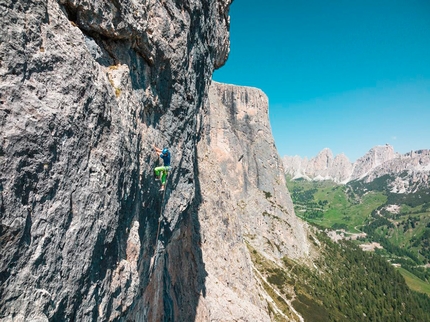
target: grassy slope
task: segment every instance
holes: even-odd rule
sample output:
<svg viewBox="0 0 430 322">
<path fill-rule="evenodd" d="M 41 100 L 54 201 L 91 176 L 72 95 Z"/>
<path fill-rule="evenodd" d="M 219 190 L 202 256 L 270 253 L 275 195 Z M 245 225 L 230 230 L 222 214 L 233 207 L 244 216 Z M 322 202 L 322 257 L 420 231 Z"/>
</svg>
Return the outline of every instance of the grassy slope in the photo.
<svg viewBox="0 0 430 322">
<path fill-rule="evenodd" d="M 347 230 L 351 232 L 357 232 L 356 226 L 361 226 L 371 212 L 386 201 L 386 197 L 380 192 L 371 192 L 363 196 L 362 202 L 358 204 L 352 204 L 346 197 L 340 186 L 337 190 L 339 190 L 337 195 L 334 199 L 330 209 L 327 210 L 324 218 L 326 222 L 322 224 L 327 227 L 332 227 L 335 223 L 347 225 Z"/>
<path fill-rule="evenodd" d="M 427 294 L 430 296 L 430 284 L 423 281 L 408 271 L 402 268 L 398 268 L 397 270 L 401 273 L 410 289 L 414 290 L 414 291 Z"/>
<path fill-rule="evenodd" d="M 382 206 L 387 204 L 387 193 L 382 189 L 376 189 L 372 191 L 354 193 L 351 188 L 328 181 L 319 182 L 297 181 L 291 181 L 287 177 L 287 185 L 292 195 L 295 206 L 296 214 L 307 221 L 326 228 L 344 228 L 347 232 L 356 233 L 365 225 L 375 220 L 370 215 Z M 430 213 L 421 205 L 413 205 L 401 204 L 400 213 L 395 215 L 387 213 L 381 214 L 393 224 L 392 228 L 382 224 L 374 231 L 387 239 L 393 246 L 409 250 L 416 254 L 418 258 L 424 262 L 429 261 L 428 252 L 422 251 L 426 244 L 418 241 L 429 230 L 430 222 Z M 410 288 L 430 295 L 430 284 L 424 280 L 425 276 L 421 279 L 404 269 L 400 270 Z M 388 257 L 398 261 L 399 257 L 387 252 Z M 391 194 L 390 200 L 394 199 Z M 315 216 L 315 212 L 320 214 Z"/>
<path fill-rule="evenodd" d="M 374 209 L 385 203 L 387 199 L 382 192 L 371 192 L 364 195 L 360 202 L 349 197 L 345 192 L 345 187 L 328 181 L 317 182 L 299 181 L 293 181 L 287 180 L 288 189 L 292 192 L 296 213 L 299 216 L 311 222 L 313 222 L 323 227 L 330 228 L 336 223 L 346 225 L 347 231 L 354 232 L 358 232 L 356 227 L 362 225 L 364 221 Z M 313 204 L 325 213 L 322 218 L 307 218 L 305 209 L 309 209 L 309 204 Z M 297 200 L 294 196 L 294 190 L 303 189 L 302 191 L 308 191 L 313 189 L 317 190 L 312 197 L 305 200 Z M 320 201 L 328 201 L 323 207 L 318 202 Z"/>
</svg>

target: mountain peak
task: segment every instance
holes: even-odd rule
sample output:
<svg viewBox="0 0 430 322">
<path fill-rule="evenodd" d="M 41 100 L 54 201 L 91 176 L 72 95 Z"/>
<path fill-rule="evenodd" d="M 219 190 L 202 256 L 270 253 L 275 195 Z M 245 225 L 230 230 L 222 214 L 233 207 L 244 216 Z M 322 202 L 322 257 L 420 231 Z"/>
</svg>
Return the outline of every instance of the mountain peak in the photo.
<svg viewBox="0 0 430 322">
<path fill-rule="evenodd" d="M 295 178 L 304 178 L 308 180 L 331 180 L 338 183 L 344 183 L 358 179 L 364 179 L 369 181 L 388 173 L 395 174 L 404 171 L 415 172 L 430 172 L 430 151 L 426 150 L 412 151 L 403 155 L 395 152 L 393 146 L 386 144 L 372 147 L 366 154 L 358 159 L 352 164 L 344 153 L 338 154 L 333 160 L 333 155 L 330 149 L 326 148 L 321 151 L 313 158 L 309 160 L 296 156 L 293 158 L 286 156 L 283 158 L 285 173 Z M 405 191 L 405 188 L 399 188 L 398 191 Z"/>
<path fill-rule="evenodd" d="M 308 160 L 306 157 L 302 159 L 298 156 L 291 157 L 285 156 L 283 160 L 286 173 L 290 175 L 294 178 L 304 178 L 308 180 L 332 180 L 336 182 L 342 182 L 347 179 L 351 171 L 352 165 L 344 154 L 337 155 L 334 158 L 332 151 L 328 148 L 324 148 L 314 157 Z"/>
<path fill-rule="evenodd" d="M 362 157 L 357 160 L 354 164 L 354 168 L 350 179 L 360 179 L 364 177 L 373 169 L 388 161 L 400 156 L 399 154 L 394 151 L 394 149 L 391 145 L 388 144 L 384 145 L 379 145 L 372 148 Z"/>
<path fill-rule="evenodd" d="M 330 148 L 325 148 L 321 150 L 318 154 L 331 154 L 331 155 L 333 154 Z"/>
</svg>

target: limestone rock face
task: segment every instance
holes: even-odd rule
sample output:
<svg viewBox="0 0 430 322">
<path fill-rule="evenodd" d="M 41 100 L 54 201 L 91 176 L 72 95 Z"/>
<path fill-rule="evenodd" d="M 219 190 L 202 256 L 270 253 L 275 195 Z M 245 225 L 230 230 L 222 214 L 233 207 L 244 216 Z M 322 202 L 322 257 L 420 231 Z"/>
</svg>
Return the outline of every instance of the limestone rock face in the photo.
<svg viewBox="0 0 430 322">
<path fill-rule="evenodd" d="M 388 161 L 393 159 L 399 156 L 394 150 L 392 146 L 387 144 L 383 146 L 377 146 L 368 151 L 364 156 L 360 158 L 354 163 L 353 170 L 351 176 L 351 180 L 357 179 L 361 179 L 367 175 L 373 169 L 383 164 Z"/>
<path fill-rule="evenodd" d="M 207 273 L 207 296 L 201 299 L 199 306 L 202 316 L 216 311 L 220 321 L 270 321 L 265 309 L 266 303 L 261 301 L 259 294 L 265 292 L 254 279 L 247 243 L 273 261 L 278 261 L 284 256 L 297 259 L 308 255 L 309 245 L 302 221 L 295 216 L 291 199 L 285 185 L 284 171 L 274 143 L 268 118 L 268 101 L 266 95 L 259 89 L 229 85 L 213 82 L 209 92 L 209 103 L 204 110 L 203 119 L 204 128 L 198 146 L 199 175 L 202 195 L 202 201 L 199 212 L 202 233 L 202 245 L 203 259 Z M 220 312 L 226 299 L 229 303 L 227 311 Z"/>
<path fill-rule="evenodd" d="M 197 134 L 200 130 L 199 116 L 206 99 L 213 70 L 225 62 L 229 48 L 229 0 L 151 1 L 95 1 L 63 0 L 53 1 L 3 0 L 0 14 L 0 321 L 192 321 L 196 319 L 199 300 L 206 295 L 204 259 L 201 250 L 202 232 L 197 213 L 202 201 L 196 159 Z M 153 145 L 169 147 L 172 153 L 172 167 L 165 195 L 158 192 L 159 187 L 153 180 L 153 169 L 159 161 L 153 150 Z"/>
<path fill-rule="evenodd" d="M 391 176 L 395 180 L 390 180 L 389 185 L 392 192 L 397 193 L 413 193 L 420 189 L 430 188 L 430 150 L 420 150 L 416 151 L 412 151 L 403 155 L 399 155 L 399 156 L 386 162 L 372 170 L 364 179 L 367 183 L 385 175 Z"/>
<path fill-rule="evenodd" d="M 306 157 L 302 158 L 300 156 L 296 155 L 294 156 L 283 156 L 282 158 L 283 166 L 284 164 L 285 173 L 295 179 L 299 178 L 303 178 L 308 180 L 312 180 L 306 174 L 307 164 L 308 166 L 308 160 Z"/>
<path fill-rule="evenodd" d="M 424 150 L 412 151 L 403 155 L 395 152 L 393 147 L 388 145 L 374 147 L 362 157 L 352 164 L 345 155 L 341 154 L 332 159 L 331 150 L 325 149 L 318 154 L 318 156 L 308 161 L 306 157 L 302 159 L 298 156 L 290 157 L 289 156 L 283 157 L 283 162 L 285 169 L 285 173 L 294 178 L 304 178 L 308 180 L 330 180 L 340 183 L 346 183 L 353 180 L 362 180 L 365 182 L 371 182 L 377 178 L 387 175 L 393 178 L 388 184 L 392 192 L 397 193 L 410 193 L 415 191 L 420 188 L 426 188 L 430 186 L 430 150 Z"/>
<path fill-rule="evenodd" d="M 330 149 L 326 148 L 319 152 L 317 156 L 309 161 L 307 167 L 307 172 L 311 173 L 315 173 L 319 176 L 324 177 L 322 178 L 327 177 L 328 173 L 328 169 L 332 168 L 333 162 L 333 155 Z"/>
<path fill-rule="evenodd" d="M 340 183 L 348 181 L 350 178 L 353 166 L 353 165 L 345 154 L 338 154 L 334 159 L 332 167 L 329 170 L 328 177 L 333 178 L 335 182 L 339 182 Z"/>
<path fill-rule="evenodd" d="M 325 148 L 315 157 L 308 160 L 306 157 L 302 159 L 298 156 L 291 157 L 287 156 L 283 157 L 283 163 L 287 174 L 294 178 L 303 178 L 309 180 L 330 180 L 341 183 L 346 181 L 350 178 L 353 166 L 353 165 L 344 154 L 340 154 L 333 158 L 333 154 L 331 150 L 327 148 Z"/>
<path fill-rule="evenodd" d="M 254 276 L 247 244 L 276 262 L 283 256 L 299 259 L 309 253 L 304 224 L 294 216 L 291 199 L 285 187 L 282 165 L 272 138 L 267 113 L 267 98 L 260 90 L 216 84 L 209 88 L 213 70 L 225 63 L 229 49 L 229 0 L 80 1 L 76 0 L 41 1 L 6 0 L 1 3 L 0 26 L 0 321 L 269 321 L 262 288 Z M 160 193 L 152 171 L 160 162 L 152 145 L 170 148 L 172 164 L 165 193 Z"/>
</svg>

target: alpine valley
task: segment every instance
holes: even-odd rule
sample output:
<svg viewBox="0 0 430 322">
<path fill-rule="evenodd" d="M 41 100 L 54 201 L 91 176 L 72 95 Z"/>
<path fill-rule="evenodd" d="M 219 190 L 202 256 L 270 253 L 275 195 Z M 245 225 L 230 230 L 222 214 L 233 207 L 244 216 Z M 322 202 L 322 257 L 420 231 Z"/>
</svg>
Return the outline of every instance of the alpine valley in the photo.
<svg viewBox="0 0 430 322">
<path fill-rule="evenodd" d="M 212 73 L 226 63 L 230 49 L 230 0 L 144 0 L 140 1 L 94 0 L 0 0 L 0 322 L 95 321 L 147 322 L 236 321 L 430 321 L 430 296 L 409 289 L 399 272 L 384 258 L 372 252 L 364 252 L 348 240 L 332 241 L 322 230 L 302 220 L 318 221 L 321 228 L 337 225 L 347 231 L 367 231 L 366 239 L 381 243 L 385 253 L 418 276 L 424 286 L 427 275 L 423 266 L 428 260 L 428 167 L 426 151 L 400 157 L 388 147 L 379 148 L 364 161 L 351 165 L 344 156 L 331 161 L 329 150 L 313 165 L 313 173 L 299 166 L 305 178 L 330 178 L 345 185 L 324 181 L 290 181 L 292 195 L 286 187 L 283 163 L 276 149 L 268 117 L 268 98 L 260 89 L 212 82 Z M 168 147 L 172 157 L 166 189 L 161 195 L 153 171 L 160 160 L 153 147 Z M 390 173 L 378 167 L 389 162 Z M 316 188 L 299 184 L 319 184 Z"/>
<path fill-rule="evenodd" d="M 310 160 L 296 156 L 283 158 L 288 187 L 294 203 L 296 215 L 324 230 L 335 240 L 347 239 L 352 240 L 364 250 L 373 251 L 389 261 L 403 276 L 411 289 L 430 295 L 430 178 L 430 150 L 411 151 L 405 154 L 396 153 L 391 145 L 375 147 L 352 164 L 344 154 L 334 157 L 330 149 L 324 149 L 315 157 Z"/>
</svg>

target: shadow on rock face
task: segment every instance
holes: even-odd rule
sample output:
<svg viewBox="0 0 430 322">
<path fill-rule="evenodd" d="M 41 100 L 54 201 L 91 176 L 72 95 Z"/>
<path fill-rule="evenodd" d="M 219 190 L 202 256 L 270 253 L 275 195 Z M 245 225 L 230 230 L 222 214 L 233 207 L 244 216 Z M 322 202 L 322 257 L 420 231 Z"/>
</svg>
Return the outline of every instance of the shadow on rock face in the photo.
<svg viewBox="0 0 430 322">
<path fill-rule="evenodd" d="M 206 295 L 205 280 L 207 275 L 201 249 L 201 232 L 198 214 L 201 198 L 196 159 L 196 136 L 199 131 L 197 120 L 207 93 L 215 62 L 221 65 L 228 37 L 226 20 L 218 18 L 228 11 L 229 1 L 216 2 L 139 1 L 124 5 L 116 1 L 66 1 L 43 2 L 18 0 L 2 15 L 0 35 L 1 72 L 8 85 L 2 88 L 0 121 L 1 244 L 0 251 L 0 318 L 88 321 L 98 320 L 169 321 L 193 321 L 196 317 L 199 298 Z M 153 144 L 169 145 L 176 157 L 164 202 L 152 175 L 156 157 L 152 149 Z M 216 53 L 218 45 L 223 45 L 223 54 Z M 155 260 L 152 273 L 149 269 L 152 256 Z M 169 219 L 161 222 L 158 236 L 159 216 Z"/>
</svg>

